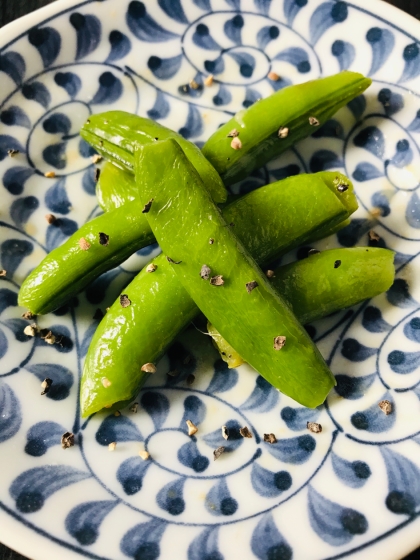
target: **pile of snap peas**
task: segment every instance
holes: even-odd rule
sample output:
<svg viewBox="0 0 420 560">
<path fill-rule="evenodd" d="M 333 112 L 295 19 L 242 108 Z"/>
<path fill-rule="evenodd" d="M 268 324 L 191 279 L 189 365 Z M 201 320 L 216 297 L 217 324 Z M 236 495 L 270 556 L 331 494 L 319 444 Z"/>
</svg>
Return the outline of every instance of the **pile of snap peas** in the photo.
<svg viewBox="0 0 420 560">
<path fill-rule="evenodd" d="M 236 115 L 209 138 L 201 151 L 180 135 L 148 119 L 117 111 L 90 116 L 80 133 L 106 160 L 97 183 L 97 198 L 105 213 L 84 225 L 60 247 L 52 251 L 23 282 L 18 301 L 34 314 L 46 314 L 63 305 L 102 273 L 122 263 L 131 254 L 157 240 L 163 249 L 124 290 L 124 300 L 120 298 L 110 307 L 95 332 L 86 357 L 81 386 L 81 406 L 83 417 L 105 408 L 120 408 L 131 402 L 177 335 L 201 312 L 209 319 L 209 331 L 230 368 L 247 361 L 275 387 L 305 406 L 316 407 L 324 401 L 335 380 L 302 325 L 386 291 L 394 280 L 393 251 L 376 248 L 334 249 L 265 273 L 260 269 L 296 246 L 325 237 L 347 225 L 358 205 L 350 179 L 337 172 L 323 172 L 312 175 L 301 175 L 270 184 L 226 204 L 228 187 L 308 135 L 369 86 L 370 80 L 357 73 L 343 72 L 337 75 L 283 89 Z M 104 243 L 100 232 L 105 232 L 108 240 Z"/>
</svg>

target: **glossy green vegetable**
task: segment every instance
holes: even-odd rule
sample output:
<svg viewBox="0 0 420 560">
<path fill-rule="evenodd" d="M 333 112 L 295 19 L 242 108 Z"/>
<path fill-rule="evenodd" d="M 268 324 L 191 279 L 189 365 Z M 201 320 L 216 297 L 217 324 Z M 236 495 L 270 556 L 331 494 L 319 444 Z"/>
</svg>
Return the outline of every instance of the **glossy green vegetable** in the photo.
<svg viewBox="0 0 420 560">
<path fill-rule="evenodd" d="M 138 198 L 138 191 L 132 174 L 119 168 L 110 162 L 107 162 L 102 168 L 96 187 L 96 195 L 99 205 L 104 211 L 108 212 L 133 201 Z"/>
<path fill-rule="evenodd" d="M 119 265 L 134 252 L 155 241 L 153 234 L 145 216 L 141 211 L 144 207 L 137 201 L 127 204 L 93 220 L 83 226 L 62 245 L 49 253 L 24 281 L 19 292 L 19 304 L 26 307 L 35 314 L 46 314 L 58 308 L 83 289 L 99 275 Z M 352 189 L 338 197 L 334 181 L 342 175 L 329 172 L 322 172 L 318 174 L 296 176 L 270 185 L 268 192 L 272 194 L 277 210 L 267 207 L 265 220 L 266 224 L 261 237 L 261 250 L 272 252 L 272 245 L 281 249 L 286 238 L 290 244 L 295 237 L 294 245 L 324 237 L 334 230 L 340 229 L 344 225 L 342 220 L 350 215 L 356 208 L 356 200 Z M 295 223 L 289 224 L 287 233 L 277 229 L 280 210 L 284 196 L 288 199 L 286 203 L 296 217 L 296 212 L 292 208 L 292 201 L 296 204 L 295 188 L 308 199 L 308 204 L 300 203 L 305 212 Z M 248 213 L 251 220 L 257 219 L 247 196 L 228 206 L 225 210 L 230 221 L 238 220 L 238 214 Z M 121 170 L 110 164 L 105 166 L 101 174 L 107 184 L 120 177 Z M 99 232 L 105 233 L 110 237 L 109 245 L 105 247 L 99 244 Z M 81 238 L 87 239 L 91 246 L 88 251 L 83 251 L 79 244 Z M 314 200 L 312 192 L 319 192 L 323 201 Z M 333 195 L 327 196 L 326 186 L 332 191 Z M 134 181 L 130 178 L 130 186 Z"/>
<path fill-rule="evenodd" d="M 138 198 L 138 189 L 135 183 L 134 176 L 130 173 L 123 170 L 108 161 L 103 167 L 96 188 L 96 194 L 99 204 L 103 210 L 108 212 L 127 204 Z M 297 184 L 301 187 L 304 182 L 311 182 L 318 181 L 320 177 L 328 180 L 326 184 L 331 188 L 335 189 L 336 185 L 332 182 L 336 176 L 324 174 L 315 174 L 309 175 L 301 174 L 298 179 L 292 177 L 282 180 L 281 184 L 286 186 L 285 180 L 289 182 L 286 184 Z M 320 228 L 316 225 L 310 235 L 310 239 L 312 242 L 326 237 L 338 231 L 349 224 L 350 220 L 348 218 L 342 222 L 335 224 L 329 228 Z M 303 227 L 302 220 L 305 216 L 299 216 L 299 224 L 295 224 L 296 230 L 296 234 L 299 238 L 303 237 L 302 243 L 308 240 L 308 231 Z M 349 213 L 355 212 L 356 206 L 354 197 L 348 207 Z M 237 201 L 244 196 L 231 196 L 232 201 Z M 326 209 L 325 219 L 327 215 L 328 210 Z M 131 212 L 128 206 L 127 210 Z"/>
<path fill-rule="evenodd" d="M 335 381 L 317 348 L 284 301 L 271 287 L 268 280 L 239 241 L 206 190 L 199 176 L 175 140 L 170 139 L 152 145 L 139 147 L 135 155 L 136 181 L 139 187 L 140 199 L 144 204 L 153 199 L 153 203 L 146 217 L 164 253 L 171 258 L 176 275 L 198 307 L 233 347 L 271 384 L 301 404 L 313 408 L 324 402 L 329 390 L 335 385 Z M 207 278 L 203 279 L 203 264 L 210 268 Z M 286 342 L 284 348 L 276 348 L 283 338 Z M 252 288 L 249 283 L 256 283 Z"/>
<path fill-rule="evenodd" d="M 394 252 L 390 250 L 371 247 L 359 247 L 348 249 L 333 249 L 310 256 L 300 262 L 298 266 L 291 264 L 281 267 L 273 280 L 273 287 L 283 294 L 302 323 L 306 324 L 341 309 L 349 307 L 388 290 L 393 283 L 395 274 L 394 263 Z"/>
<path fill-rule="evenodd" d="M 316 254 L 304 259 L 276 269 L 270 284 L 289 302 L 294 313 L 302 324 L 306 324 L 371 298 L 388 290 L 393 283 L 395 274 L 394 264 L 394 252 L 386 249 L 359 247 L 346 249 L 333 249 Z M 244 361 L 239 355 L 223 338 L 210 323 L 208 329 L 223 358 L 231 368 L 240 366 Z M 336 262 L 341 264 L 336 267 Z"/>
<path fill-rule="evenodd" d="M 157 362 L 179 332 L 183 330 L 198 313 L 198 309 L 177 278 L 171 266 L 162 254 L 152 261 L 157 267 L 155 272 L 149 273 L 144 269 L 124 290 L 132 304 L 123 310 L 118 300 L 111 306 L 95 332 L 86 357 L 81 387 L 81 407 L 84 417 L 115 403 L 132 399 L 149 375 L 141 371 L 140 365 L 149 362 Z M 248 250 L 254 249 L 253 257 L 269 261 L 297 246 L 295 238 L 299 237 L 302 242 L 308 242 L 314 235 L 330 229 L 333 222 L 338 222 L 354 208 L 356 200 L 351 182 L 339 173 L 323 172 L 312 175 L 301 175 L 270 184 L 252 192 L 223 209 L 222 213 L 227 223 L 231 223 L 235 217 L 234 231 Z M 338 178 L 349 185 L 346 197 L 335 188 L 334 181 Z M 113 384 L 108 389 L 103 386 L 102 378 L 108 379 Z M 254 220 L 254 229 L 249 228 L 249 219 Z M 241 213 L 236 210 L 237 204 L 241 204 Z M 306 237 L 301 236 L 306 230 Z"/>
<path fill-rule="evenodd" d="M 96 188 L 96 194 L 99 204 L 104 211 L 109 212 L 138 198 L 138 190 L 135 183 L 134 176 L 130 173 L 118 168 L 114 164 L 107 162 L 102 169 Z M 328 228 L 315 228 L 310 235 L 311 242 L 330 236 L 350 224 L 350 218 L 347 219 Z M 306 181 L 311 181 L 316 180 L 317 174 L 307 175 L 303 174 L 299 176 L 299 185 Z M 302 233 L 302 222 L 299 223 L 295 225 L 299 228 L 297 235 L 303 237 L 302 243 L 308 240 L 308 233 Z M 243 197 L 234 195 L 230 197 L 232 201 L 236 201 Z M 281 181 L 287 180 L 292 184 L 297 179 L 288 178 Z M 353 209 L 348 208 L 349 213 L 353 213 Z M 334 185 L 331 181 L 329 184 Z M 353 203 L 352 208 L 355 209 Z M 129 208 L 126 209 L 131 212 Z"/>
<path fill-rule="evenodd" d="M 234 226 L 232 230 L 245 244 L 247 249 L 253 256 L 257 256 L 259 262 L 265 264 L 284 251 L 284 235 L 290 242 L 289 248 L 296 247 L 307 241 L 312 222 L 313 226 L 310 237 L 312 240 L 325 237 L 343 223 L 341 218 L 325 223 L 324 227 L 316 226 L 322 219 L 321 215 L 314 221 L 314 211 L 323 212 L 325 219 L 337 202 L 346 208 L 344 218 L 348 218 L 358 207 L 352 184 L 345 176 L 337 172 L 322 172 L 314 175 L 299 175 L 286 179 L 288 189 L 283 191 L 279 194 L 279 205 L 277 209 L 268 205 L 265 212 L 256 211 L 254 197 L 249 195 L 238 199 L 226 208 L 223 214 L 226 221 L 235 225 L 246 217 L 246 227 L 248 232 L 244 242 L 244 234 Z M 283 201 L 289 196 L 288 205 L 287 227 L 283 221 L 283 227 L 279 228 L 279 210 L 283 215 Z M 321 204 L 316 203 L 315 192 L 319 193 L 323 200 Z M 329 189 L 330 193 L 326 192 L 325 187 Z M 347 189 L 343 192 L 339 191 L 343 188 Z M 276 247 L 278 252 L 272 252 Z M 316 209 L 311 207 L 315 203 Z M 280 182 L 280 186 L 286 183 Z"/>
<path fill-rule="evenodd" d="M 217 204 L 225 201 L 227 197 L 227 192 L 216 170 L 203 155 L 197 146 L 184 138 L 179 134 L 149 119 L 121 111 L 111 111 L 90 116 L 81 129 L 80 135 L 102 155 L 120 167 L 133 173 L 133 156 L 135 147 L 154 143 L 158 140 L 173 138 L 181 145 L 187 157 L 198 173 L 213 199 Z"/>
<path fill-rule="evenodd" d="M 369 87 L 371 80 L 358 73 L 345 71 L 335 75 L 282 89 L 267 98 L 259 100 L 247 109 L 239 112 L 211 136 L 203 147 L 203 153 L 219 173 L 226 186 L 246 177 L 253 171 L 285 151 L 297 142 L 313 133 L 318 125 L 322 125 L 342 107 Z M 242 148 L 236 150 L 231 147 L 232 138 L 227 136 L 234 129 L 238 130 Z M 288 129 L 288 135 L 280 139 L 279 133 L 280 126 Z M 310 124 L 309 117 L 314 117 L 319 124 L 314 126 Z"/>
<path fill-rule="evenodd" d="M 199 157 L 199 149 L 176 133 L 148 119 L 120 111 L 113 111 L 91 116 L 82 128 L 81 136 L 109 160 L 132 173 L 134 146 L 172 137 L 177 140 L 209 189 L 215 202 L 222 202 L 227 194 L 221 190 L 220 176 L 214 177 L 214 168 L 222 177 L 223 181 L 227 186 L 247 176 L 253 171 L 285 151 L 298 141 L 312 134 L 317 129 L 309 123 L 309 117 L 315 117 L 321 125 L 334 115 L 337 111 L 369 87 L 371 80 L 358 73 L 346 71 L 332 76 L 285 88 L 241 111 L 215 132 L 204 145 L 203 152 L 208 161 L 213 164 L 213 168 Z M 236 150 L 231 147 L 232 138 L 227 136 L 235 128 L 239 133 L 239 137 L 243 148 Z M 278 133 L 280 127 L 288 127 L 288 136 L 280 139 Z"/>
<path fill-rule="evenodd" d="M 138 250 L 154 242 L 155 238 L 142 211 L 143 206 L 137 201 L 98 217 L 85 224 L 62 245 L 49 253 L 24 281 L 19 291 L 18 302 L 20 306 L 27 307 L 33 314 L 46 314 L 60 307 L 76 294 L 82 290 L 99 275 L 117 266 Z M 104 233 L 109 236 L 109 243 L 105 246 L 99 243 L 99 233 Z M 89 250 L 83 250 L 80 245 L 81 239 L 85 239 L 90 246 Z"/>
</svg>

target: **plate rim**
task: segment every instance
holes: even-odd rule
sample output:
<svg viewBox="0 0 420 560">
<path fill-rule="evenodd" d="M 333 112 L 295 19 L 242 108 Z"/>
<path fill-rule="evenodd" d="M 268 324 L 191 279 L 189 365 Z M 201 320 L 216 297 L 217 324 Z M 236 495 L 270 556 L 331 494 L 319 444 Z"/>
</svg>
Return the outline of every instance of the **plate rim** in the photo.
<svg viewBox="0 0 420 560">
<path fill-rule="evenodd" d="M 13 550 L 34 560 L 56 560 L 59 553 L 60 560 L 75 560 L 76 556 L 90 558 L 97 560 L 110 560 L 51 535 L 31 522 L 22 518 L 0 502 L 0 542 Z M 415 523 L 420 524 L 420 511 L 415 516 L 404 521 L 388 532 L 350 551 L 327 558 L 322 560 L 337 560 L 358 554 L 357 560 L 373 560 L 377 558 L 384 560 L 400 560 L 401 556 L 396 557 L 388 547 L 388 535 L 398 532 L 398 537 L 406 546 L 399 546 L 405 557 L 420 546 L 420 536 L 410 539 L 410 534 L 413 538 L 416 532 L 413 528 Z M 0 29 L 0 53 L 27 33 L 29 29 L 37 25 L 45 23 L 76 8 L 107 0 L 56 0 L 51 3 L 35 10 L 7 24 Z M 384 23 L 410 36 L 416 42 L 420 42 L 420 22 L 416 18 L 384 0 L 369 0 L 369 8 L 365 8 L 366 0 L 345 0 L 346 4 L 359 10 L 368 15 L 372 15 Z M 375 556 L 371 556 L 374 546 Z"/>
</svg>

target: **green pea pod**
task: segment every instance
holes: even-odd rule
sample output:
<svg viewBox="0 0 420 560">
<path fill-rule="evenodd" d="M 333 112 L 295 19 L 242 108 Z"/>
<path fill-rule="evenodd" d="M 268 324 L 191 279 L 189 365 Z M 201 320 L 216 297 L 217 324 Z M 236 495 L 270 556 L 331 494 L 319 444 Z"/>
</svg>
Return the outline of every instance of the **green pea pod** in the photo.
<svg viewBox="0 0 420 560">
<path fill-rule="evenodd" d="M 136 152 L 135 167 L 141 202 L 154 201 L 146 217 L 164 253 L 170 258 L 177 276 L 198 307 L 233 347 L 271 384 L 301 404 L 313 408 L 324 402 L 329 391 L 335 384 L 335 380 L 318 350 L 284 301 L 271 287 L 268 280 L 236 237 L 207 192 L 199 176 L 175 140 L 171 139 L 140 148 Z"/>
<path fill-rule="evenodd" d="M 202 150 L 204 154 L 221 176 L 226 187 L 246 177 L 253 171 L 288 149 L 297 142 L 311 134 L 329 119 L 341 108 L 368 88 L 373 81 L 360 74 L 348 71 L 344 71 L 336 75 L 284 88 L 264 99 L 259 100 L 247 109 L 239 112 L 212 135 L 205 144 Z M 229 135 L 234 129 L 239 133 L 240 149 L 231 148 L 232 139 Z"/>
<path fill-rule="evenodd" d="M 289 207 L 290 214 L 287 223 L 287 238 L 293 241 L 290 248 L 299 246 L 308 239 L 308 233 L 313 217 L 313 212 L 304 213 L 313 202 L 313 193 L 307 198 L 309 191 L 309 183 L 314 189 L 316 181 L 320 181 L 333 193 L 332 203 L 338 194 L 340 202 L 346 207 L 348 214 L 345 218 L 355 212 L 358 207 L 352 184 L 343 174 L 331 172 L 327 175 L 325 171 L 322 175 L 298 175 L 287 179 L 289 189 L 295 189 L 294 198 L 299 191 L 300 197 L 295 199 L 295 205 Z M 283 252 L 282 239 L 286 233 L 284 228 L 278 228 L 279 220 L 277 212 L 273 209 L 267 208 L 265 214 L 255 212 L 253 196 L 244 196 L 225 208 L 223 215 L 228 224 L 233 224 L 232 229 L 244 243 L 244 237 L 242 231 L 238 233 L 234 226 L 242 216 L 247 216 L 247 229 L 250 233 L 245 243 L 248 251 L 253 255 L 257 255 L 260 263 L 267 263 Z M 310 238 L 323 238 L 343 225 L 341 219 L 333 223 L 325 224 L 325 227 L 314 226 L 311 233 Z M 273 247 L 279 248 L 277 253 L 273 253 Z M 325 191 L 322 196 L 327 200 Z M 280 201 L 280 210 L 284 206 Z M 256 231 L 259 235 L 251 235 Z"/>
<path fill-rule="evenodd" d="M 60 307 L 69 299 L 82 290 L 99 275 L 119 265 L 134 252 L 156 241 L 145 216 L 141 211 L 143 208 L 138 200 L 98 217 L 83 226 L 62 245 L 49 253 L 24 281 L 19 292 L 19 304 L 28 308 L 35 314 L 46 314 Z M 344 176 L 329 172 L 322 172 L 317 174 L 292 177 L 265 187 L 272 195 L 274 208 L 265 207 L 267 227 L 273 232 L 271 240 L 267 237 L 265 251 L 274 257 L 272 248 L 277 246 L 281 252 L 285 247 L 291 248 L 299 241 L 304 242 L 328 235 L 333 230 L 340 229 L 343 225 L 342 219 L 347 218 L 355 209 L 356 201 L 350 181 L 349 192 L 341 193 L 335 188 L 334 181 Z M 296 203 L 296 189 L 307 199 L 307 205 L 302 200 L 301 207 L 306 209 L 299 222 L 288 226 L 288 231 L 278 232 L 277 225 L 280 219 L 281 209 L 286 204 L 292 213 L 292 205 Z M 259 195 L 247 195 L 226 207 L 225 211 L 229 220 L 243 221 L 239 214 L 252 212 L 246 208 L 248 197 L 255 200 Z M 106 176 L 109 172 L 110 181 L 120 175 L 120 170 L 115 174 L 116 167 L 109 164 L 111 167 L 106 166 L 100 176 Z M 105 247 L 99 244 L 99 231 L 109 235 L 109 245 Z M 92 246 L 86 252 L 80 248 L 80 241 L 83 237 Z M 322 204 L 314 197 L 314 193 L 322 193 Z M 240 204 L 241 212 L 235 212 L 235 207 Z M 327 187 L 333 193 L 327 197 Z"/>
<path fill-rule="evenodd" d="M 350 307 L 362 301 L 373 297 L 388 290 L 394 281 L 395 271 L 393 262 L 395 253 L 391 250 L 371 247 L 359 247 L 348 249 L 334 249 L 311 255 L 307 259 L 303 259 L 298 267 L 294 263 L 282 267 L 277 270 L 273 279 L 273 287 L 284 295 L 302 324 L 306 324 L 344 308 Z M 340 289 L 344 282 L 347 290 Z"/>
<path fill-rule="evenodd" d="M 102 169 L 96 187 L 96 195 L 99 205 L 104 211 L 108 212 L 138 199 L 138 191 L 132 174 L 119 168 L 110 162 L 107 162 Z"/>
<path fill-rule="evenodd" d="M 213 199 L 217 203 L 223 203 L 227 197 L 227 192 L 216 170 L 203 155 L 198 147 L 175 132 L 149 119 L 121 111 L 112 111 L 99 114 L 91 115 L 80 130 L 80 135 L 102 155 L 120 167 L 133 173 L 133 156 L 135 147 L 154 143 L 158 140 L 173 138 L 181 145 L 187 157 L 200 176 Z"/>
<path fill-rule="evenodd" d="M 65 303 L 73 296 L 82 290 L 99 275 L 117 266 L 138 250 L 154 242 L 155 238 L 142 211 L 142 207 L 138 200 L 130 204 L 98 217 L 85 224 L 62 245 L 50 252 L 34 270 L 30 273 L 21 286 L 18 298 L 19 305 L 28 308 L 33 314 L 46 314 L 56 309 Z M 104 245 L 100 243 L 99 233 L 105 233 L 109 238 L 108 244 Z"/>
<path fill-rule="evenodd" d="M 339 310 L 347 308 L 374 297 L 388 290 L 393 283 L 395 274 L 394 264 L 394 252 L 388 249 L 359 247 L 346 249 L 332 249 L 313 255 L 307 258 L 276 269 L 271 281 L 272 287 L 282 294 L 289 303 L 294 313 L 303 325 L 327 316 Z M 234 349 L 223 338 L 213 326 L 209 323 L 208 330 L 221 354 L 222 359 L 232 368 L 240 366 L 244 361 Z"/>
<path fill-rule="evenodd" d="M 203 147 L 203 154 L 214 167 L 204 163 L 199 156 L 199 149 L 176 133 L 148 119 L 119 111 L 113 111 L 91 116 L 81 129 L 81 136 L 109 160 L 128 171 L 133 172 L 133 154 L 135 145 L 144 145 L 157 139 L 175 138 L 199 173 L 215 202 L 222 202 L 226 197 L 226 193 L 221 190 L 220 177 L 214 177 L 214 169 L 220 174 L 226 186 L 235 183 L 283 152 L 300 140 L 315 132 L 315 127 L 309 123 L 309 117 L 315 117 L 321 126 L 340 109 L 368 88 L 372 81 L 358 73 L 345 71 L 335 75 L 282 89 L 268 97 L 257 102 L 249 108 L 241 111 L 213 134 Z M 236 150 L 231 147 L 232 138 L 227 136 L 234 129 L 238 130 L 242 148 Z M 278 133 L 280 127 L 288 128 L 288 135 L 280 139 Z"/>
<path fill-rule="evenodd" d="M 118 300 L 111 306 L 95 332 L 86 357 L 81 388 L 81 402 L 82 412 L 85 416 L 118 402 L 130 400 L 146 380 L 148 374 L 141 371 L 140 365 L 149 361 L 156 362 L 172 342 L 176 336 L 198 314 L 198 309 L 177 278 L 170 264 L 162 254 L 152 261 L 157 267 L 155 272 L 149 274 L 145 268 L 124 290 L 131 301 L 130 307 L 122 308 Z M 354 208 L 355 196 L 351 182 L 347 180 L 349 187 L 347 195 L 330 187 L 338 176 L 344 184 L 346 178 L 340 174 L 329 172 L 322 172 L 312 175 L 301 175 L 262 187 L 233 202 L 222 210 L 226 222 L 231 223 L 231 218 L 235 216 L 234 230 L 246 248 L 261 262 L 261 257 L 268 261 L 296 246 L 296 236 L 306 243 L 321 231 L 330 231 L 334 221 L 341 223 L 342 217 L 350 214 L 349 207 Z M 103 387 L 102 377 L 112 382 L 109 388 Z M 240 202 L 243 210 L 236 213 L 235 208 Z M 254 220 L 253 230 L 248 227 L 250 218 Z M 267 235 L 271 231 L 271 242 Z M 255 240 L 261 240 L 261 247 Z M 267 215 L 271 219 L 266 223 Z"/>
<path fill-rule="evenodd" d="M 125 204 L 128 204 L 134 200 L 138 199 L 138 189 L 133 175 L 119 168 L 110 162 L 107 162 L 102 168 L 96 188 L 96 195 L 100 206 L 104 211 L 109 212 Z M 307 181 L 313 184 L 321 178 L 330 189 L 335 190 L 340 179 L 340 174 L 336 175 L 321 174 L 304 175 L 306 174 L 299 175 L 299 179 L 291 177 L 286 179 L 290 185 L 297 184 L 301 187 L 303 183 Z M 330 236 L 349 224 L 350 220 L 348 218 L 342 222 L 333 225 L 329 228 L 320 227 L 315 224 L 310 236 L 311 242 Z M 302 221 L 297 225 L 297 242 L 303 243 L 308 240 L 308 231 L 302 227 Z M 350 198 L 346 204 L 349 214 L 353 213 L 357 207 L 357 203 L 352 190 L 350 190 Z M 233 202 L 245 197 L 235 195 L 230 197 Z M 234 206 L 228 212 L 232 212 L 231 221 L 236 219 L 233 214 Z M 132 212 L 128 206 L 127 211 Z M 313 221 L 312 215 L 309 221 Z M 280 183 L 285 186 L 285 182 Z M 342 201 L 347 199 L 342 197 Z M 240 214 L 244 211 L 241 209 Z"/>
<path fill-rule="evenodd" d="M 100 206 L 104 211 L 109 212 L 138 198 L 138 189 L 135 183 L 134 176 L 130 173 L 119 168 L 110 162 L 107 162 L 103 167 L 96 188 L 96 195 Z M 310 238 L 312 242 L 329 236 L 350 224 L 350 218 L 328 228 L 322 227 L 311 233 Z M 229 195 L 226 204 L 240 199 L 243 196 Z M 300 175 L 299 184 L 310 178 L 306 175 Z M 303 243 L 308 240 L 307 232 L 300 242 Z M 348 209 L 352 214 L 354 205 L 352 202 Z M 333 177 L 327 181 L 329 185 L 332 185 Z M 314 174 L 310 176 L 314 178 L 318 175 Z M 301 230 L 298 235 L 303 235 Z M 288 181 L 293 180 L 289 177 Z M 130 208 L 126 209 L 130 212 Z"/>
<path fill-rule="evenodd" d="M 138 390 L 149 376 L 140 370 L 139 365 L 149 359 L 156 362 L 176 337 L 197 315 L 198 309 L 177 280 L 175 273 L 163 255 L 159 255 L 153 262 L 157 268 L 153 274 L 142 271 L 124 291 L 132 300 L 128 318 L 126 309 L 122 309 L 119 300 L 112 305 L 96 331 L 88 352 L 83 373 L 81 388 L 81 401 L 82 413 L 86 416 L 116 402 L 118 407 L 134 398 Z M 332 250 L 321 254 L 316 260 L 314 256 L 277 269 L 272 281 L 275 288 L 278 283 L 287 295 L 297 316 L 312 321 L 328 315 L 333 312 L 373 297 L 386 290 L 392 285 L 394 277 L 393 252 L 385 249 L 373 248 L 357 248 Z M 209 332 L 215 335 L 218 345 L 230 367 L 239 367 L 244 361 L 214 328 L 210 327 Z M 347 265 L 343 268 L 325 270 L 323 264 L 331 260 L 333 253 Z M 102 384 L 103 377 L 112 381 L 112 390 L 105 389 Z M 319 277 L 321 281 L 314 295 L 313 288 Z M 332 289 L 329 283 L 332 276 L 334 284 Z M 294 307 L 292 302 L 303 302 Z"/>
</svg>

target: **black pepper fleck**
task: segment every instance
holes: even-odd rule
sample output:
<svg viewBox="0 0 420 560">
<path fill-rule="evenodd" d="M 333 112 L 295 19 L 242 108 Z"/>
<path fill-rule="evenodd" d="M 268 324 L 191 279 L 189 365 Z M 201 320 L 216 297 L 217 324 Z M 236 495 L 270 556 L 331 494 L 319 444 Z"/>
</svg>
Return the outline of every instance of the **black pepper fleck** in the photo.
<svg viewBox="0 0 420 560">
<path fill-rule="evenodd" d="M 189 92 L 190 88 L 191 87 L 187 84 L 184 84 L 179 87 L 179 89 L 180 93 L 187 94 Z"/>
<path fill-rule="evenodd" d="M 31 312 L 32 311 L 27 311 L 21 315 L 22 317 L 23 318 L 27 320 L 31 320 L 35 319 L 36 315 Z"/>
<path fill-rule="evenodd" d="M 126 294 L 122 294 L 121 296 L 120 294 L 120 303 L 123 308 L 125 308 L 131 305 L 131 301 Z"/>
<path fill-rule="evenodd" d="M 211 268 L 204 264 L 201 268 L 200 273 L 200 277 L 205 280 L 209 280 L 211 276 Z"/>
<path fill-rule="evenodd" d="M 152 363 L 146 363 L 141 367 L 141 371 L 143 371 L 147 373 L 156 373 L 157 369 L 155 365 Z"/>
<path fill-rule="evenodd" d="M 387 415 L 391 414 L 392 410 L 392 403 L 388 400 L 383 400 L 378 403 L 379 408 Z"/>
<path fill-rule="evenodd" d="M 182 263 L 182 261 L 176 261 L 171 258 L 172 257 L 166 256 L 167 261 L 170 263 L 175 264 L 177 265 Z"/>
<path fill-rule="evenodd" d="M 224 280 L 222 275 L 218 275 L 211 278 L 210 279 L 210 284 L 216 286 L 220 286 L 224 284 Z"/>
<path fill-rule="evenodd" d="M 65 432 L 62 436 L 61 441 L 61 445 L 63 449 L 67 449 L 75 445 L 75 438 L 73 433 L 69 432 Z"/>
<path fill-rule="evenodd" d="M 146 204 L 145 204 L 142 210 L 142 213 L 148 213 L 150 211 L 152 204 L 154 200 L 152 197 Z"/>
<path fill-rule="evenodd" d="M 239 432 L 242 437 L 247 438 L 252 438 L 252 433 L 247 426 L 240 428 Z"/>
<path fill-rule="evenodd" d="M 56 216 L 52 214 L 47 214 L 45 217 L 47 223 L 51 225 L 52 224 L 57 220 Z"/>
<path fill-rule="evenodd" d="M 138 409 L 138 405 L 139 406 L 137 402 L 135 402 L 130 406 L 129 410 L 134 413 L 137 413 Z"/>
<path fill-rule="evenodd" d="M 286 342 L 286 337 L 284 336 L 278 336 L 274 338 L 274 344 L 273 346 L 275 350 L 280 350 L 285 346 Z"/>
<path fill-rule="evenodd" d="M 214 460 L 216 460 L 224 453 L 225 449 L 225 447 L 223 446 L 221 446 L 214 450 L 213 454 L 214 456 Z"/>
<path fill-rule="evenodd" d="M 50 389 L 53 382 L 53 380 L 47 377 L 44 380 L 41 384 L 41 386 L 42 390 L 41 395 L 44 395 L 48 393 Z"/>
<path fill-rule="evenodd" d="M 342 193 L 346 192 L 349 188 L 349 184 L 344 181 L 342 177 L 337 176 L 333 181 L 334 184 L 339 192 Z"/>
<path fill-rule="evenodd" d="M 278 131 L 278 137 L 281 139 L 283 139 L 287 137 L 289 133 L 289 128 L 287 127 L 281 126 Z"/>
<path fill-rule="evenodd" d="M 309 422 L 308 420 L 307 425 L 307 429 L 313 433 L 321 433 L 322 431 L 322 425 L 318 423 L 314 422 Z"/>
<path fill-rule="evenodd" d="M 48 329 L 43 329 L 40 331 L 41 337 L 42 339 L 49 344 L 53 345 L 56 341 L 56 338 L 52 331 Z"/>
<path fill-rule="evenodd" d="M 102 232 L 99 232 L 99 241 L 100 245 L 104 246 L 108 246 L 109 244 L 109 236 L 106 234 Z"/>
<path fill-rule="evenodd" d="M 375 232 L 376 231 L 370 230 L 368 234 L 370 240 L 372 241 L 376 241 L 376 242 L 380 240 L 380 236 Z"/>
<path fill-rule="evenodd" d="M 246 289 L 248 293 L 251 293 L 254 289 L 258 287 L 258 283 L 256 281 L 252 281 L 247 283 L 246 284 Z"/>
</svg>

